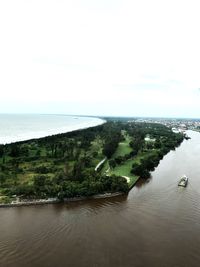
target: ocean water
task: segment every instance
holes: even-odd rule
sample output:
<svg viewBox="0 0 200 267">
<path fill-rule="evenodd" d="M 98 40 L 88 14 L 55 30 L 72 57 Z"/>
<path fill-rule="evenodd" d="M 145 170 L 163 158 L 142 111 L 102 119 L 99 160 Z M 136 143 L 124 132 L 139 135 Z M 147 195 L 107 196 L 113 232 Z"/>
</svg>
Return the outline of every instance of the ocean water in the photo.
<svg viewBox="0 0 200 267">
<path fill-rule="evenodd" d="M 0 114 L 0 144 L 5 144 L 20 141 L 28 140 L 30 139 L 43 137 L 56 134 L 68 132 L 79 129 L 87 128 L 92 126 L 96 126 L 105 122 L 101 119 L 92 117 L 83 117 L 63 115 L 57 115 L 23 114 Z"/>
</svg>

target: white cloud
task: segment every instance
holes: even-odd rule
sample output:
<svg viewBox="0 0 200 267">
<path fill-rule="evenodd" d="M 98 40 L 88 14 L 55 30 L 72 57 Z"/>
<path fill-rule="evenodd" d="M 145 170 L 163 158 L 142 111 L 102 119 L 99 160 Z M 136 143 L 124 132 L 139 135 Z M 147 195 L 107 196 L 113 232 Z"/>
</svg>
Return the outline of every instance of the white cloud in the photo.
<svg viewBox="0 0 200 267">
<path fill-rule="evenodd" d="M 0 34 L 1 38 L 0 47 L 0 86 L 1 90 L 0 107 L 0 112 L 28 112 L 94 114 L 121 115 L 140 115 L 191 116 L 198 117 L 199 94 L 198 89 L 200 85 L 199 67 L 200 57 L 200 40 L 198 29 L 200 22 L 198 1 L 187 1 L 171 0 L 165 1 L 151 0 L 131 1 L 127 0 L 115 1 L 109 0 L 105 1 L 77 0 L 72 1 L 52 0 L 38 0 L 34 1 L 28 0 L 8 1 L 0 1 Z"/>
</svg>

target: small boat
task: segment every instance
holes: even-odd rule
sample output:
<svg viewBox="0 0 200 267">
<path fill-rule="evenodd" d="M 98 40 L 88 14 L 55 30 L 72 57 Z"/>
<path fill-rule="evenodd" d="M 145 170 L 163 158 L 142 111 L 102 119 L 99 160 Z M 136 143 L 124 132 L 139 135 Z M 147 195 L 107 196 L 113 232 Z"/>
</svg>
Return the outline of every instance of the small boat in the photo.
<svg viewBox="0 0 200 267">
<path fill-rule="evenodd" d="M 188 179 L 185 174 L 184 177 L 183 175 L 180 181 L 179 180 L 178 186 L 186 187 L 188 182 Z"/>
</svg>

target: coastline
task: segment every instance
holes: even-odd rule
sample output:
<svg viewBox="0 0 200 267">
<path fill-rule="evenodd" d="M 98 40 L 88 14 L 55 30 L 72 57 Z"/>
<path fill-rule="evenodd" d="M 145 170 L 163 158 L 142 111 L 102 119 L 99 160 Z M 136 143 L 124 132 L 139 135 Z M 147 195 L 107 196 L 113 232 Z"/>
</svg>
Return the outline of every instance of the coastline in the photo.
<svg viewBox="0 0 200 267">
<path fill-rule="evenodd" d="M 14 201 L 10 203 L 0 203 L 0 208 L 11 207 L 26 206 L 35 205 L 54 204 L 72 202 L 90 199 L 107 198 L 116 196 L 124 194 L 125 193 L 120 192 L 117 192 L 113 193 L 109 193 L 99 194 L 89 197 L 77 197 L 65 199 L 62 201 L 57 198 L 40 199 L 36 199 L 32 200 L 23 199 L 20 201 Z M 81 127 L 77 125 L 75 127 L 71 127 L 71 129 L 67 131 L 60 131 L 51 135 L 48 135 L 21 140 L 17 140 L 9 143 L 3 143 L 3 145 L 8 144 L 15 143 L 24 142 L 36 139 L 40 139 L 54 135 L 57 135 L 86 129 L 93 127 L 95 127 L 103 124 L 106 123 L 106 120 L 99 118 L 95 117 L 96 120 L 98 120 L 98 124 L 97 122 L 92 124 L 87 122 L 83 124 L 87 124 Z M 84 116 L 84 118 L 90 118 L 94 119 L 94 117 Z M 80 117 L 78 116 L 70 116 L 73 117 L 79 118 Z M 83 116 L 79 116 L 82 118 L 83 118 Z"/>
<path fill-rule="evenodd" d="M 19 133 L 19 132 L 14 135 L 8 136 L 9 135 L 4 136 L 0 136 L 0 144 L 3 145 L 14 143 L 25 142 L 31 140 L 39 139 L 47 137 L 56 135 L 63 134 L 75 131 L 82 130 L 92 127 L 95 127 L 103 124 L 106 123 L 106 120 L 98 117 L 81 116 L 63 115 L 50 115 L 52 114 L 41 115 L 39 114 L 35 116 L 60 116 L 64 117 L 65 116 L 75 120 L 76 119 L 79 123 L 75 124 L 67 125 L 67 122 L 63 122 L 63 124 L 66 124 L 66 126 L 59 126 L 57 129 L 56 126 L 52 125 L 51 129 L 47 128 L 42 130 L 42 129 L 38 131 L 36 126 L 36 129 L 32 129 L 32 132 L 28 131 L 24 133 L 24 129 L 23 127 L 23 131 Z M 82 121 L 82 119 L 84 119 L 87 121 Z M 80 118 L 80 122 L 79 121 Z"/>
</svg>

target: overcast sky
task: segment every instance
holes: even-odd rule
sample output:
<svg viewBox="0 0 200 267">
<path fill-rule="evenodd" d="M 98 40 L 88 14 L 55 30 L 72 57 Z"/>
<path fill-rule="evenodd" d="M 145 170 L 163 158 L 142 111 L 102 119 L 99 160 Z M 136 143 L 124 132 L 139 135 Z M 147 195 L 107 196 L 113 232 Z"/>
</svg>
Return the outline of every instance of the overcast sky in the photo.
<svg viewBox="0 0 200 267">
<path fill-rule="evenodd" d="M 200 117 L 200 39 L 199 28 L 200 24 L 199 1 L 170 0 L 55 0 L 0 0 L 0 113 L 57 113 L 91 115 L 142 116 Z"/>
</svg>

